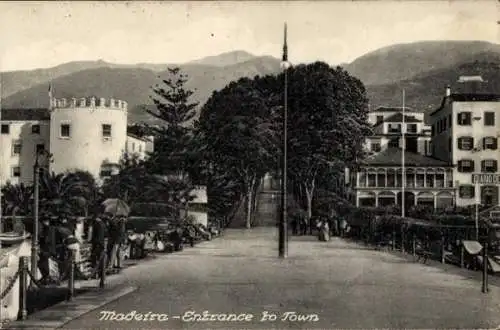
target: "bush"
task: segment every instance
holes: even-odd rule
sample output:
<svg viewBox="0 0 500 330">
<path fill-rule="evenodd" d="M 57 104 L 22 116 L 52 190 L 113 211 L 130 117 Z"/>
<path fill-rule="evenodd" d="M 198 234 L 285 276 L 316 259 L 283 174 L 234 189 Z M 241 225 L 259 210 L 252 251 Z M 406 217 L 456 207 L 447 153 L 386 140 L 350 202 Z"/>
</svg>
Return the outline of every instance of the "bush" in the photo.
<svg viewBox="0 0 500 330">
<path fill-rule="evenodd" d="M 170 217 L 174 216 L 175 211 L 169 205 L 158 203 L 138 203 L 133 205 L 131 209 L 130 216 L 145 217 Z"/>
</svg>

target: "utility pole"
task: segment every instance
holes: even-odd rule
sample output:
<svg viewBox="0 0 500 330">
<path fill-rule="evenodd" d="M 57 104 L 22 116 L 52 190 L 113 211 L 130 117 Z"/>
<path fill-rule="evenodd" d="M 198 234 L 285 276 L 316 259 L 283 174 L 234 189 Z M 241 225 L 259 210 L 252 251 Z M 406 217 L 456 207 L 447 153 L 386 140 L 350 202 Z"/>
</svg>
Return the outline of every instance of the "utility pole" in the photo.
<svg viewBox="0 0 500 330">
<path fill-rule="evenodd" d="M 284 96 L 283 119 L 283 148 L 282 173 L 281 196 L 282 194 L 281 207 L 281 215 L 279 229 L 279 258 L 287 258 L 287 185 L 287 131 L 288 91 L 288 69 L 290 65 L 288 61 L 287 34 L 287 26 L 285 22 L 284 31 L 284 39 L 282 63 L 282 68 L 284 71 Z"/>
</svg>

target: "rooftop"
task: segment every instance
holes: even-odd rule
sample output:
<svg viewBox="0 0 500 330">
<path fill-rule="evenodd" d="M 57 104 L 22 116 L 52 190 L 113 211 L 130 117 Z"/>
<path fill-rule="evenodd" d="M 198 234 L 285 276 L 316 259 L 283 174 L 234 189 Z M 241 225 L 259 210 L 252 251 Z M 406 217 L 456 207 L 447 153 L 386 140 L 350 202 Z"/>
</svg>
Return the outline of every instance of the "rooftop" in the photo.
<svg viewBox="0 0 500 330">
<path fill-rule="evenodd" d="M 453 93 L 448 97 L 444 97 L 439 108 L 429 113 L 430 117 L 431 116 L 443 109 L 447 102 L 500 102 L 500 94 L 488 93 Z"/>
<path fill-rule="evenodd" d="M 389 107 L 381 106 L 371 110 L 371 112 L 402 112 L 403 108 L 404 107 Z M 405 111 L 410 112 L 420 112 L 415 110 L 409 107 L 405 106 Z"/>
<path fill-rule="evenodd" d="M 34 108 L 30 109 L 0 109 L 0 121 L 46 121 L 50 120 L 50 114 L 48 109 L 42 108 Z"/>
<path fill-rule="evenodd" d="M 402 123 L 403 121 L 403 117 L 402 113 L 397 113 L 393 115 L 392 115 L 385 119 L 384 118 L 384 122 L 393 123 Z M 414 116 L 405 115 L 404 118 L 404 122 L 407 123 L 419 123 L 423 121 L 418 119 Z"/>
<path fill-rule="evenodd" d="M 402 154 L 402 149 L 398 148 L 388 148 L 374 155 L 367 158 L 364 162 L 365 165 L 390 166 L 401 166 Z M 448 162 L 440 160 L 434 158 L 411 152 L 405 151 L 405 166 L 441 166 L 446 167 L 451 165 Z"/>
</svg>

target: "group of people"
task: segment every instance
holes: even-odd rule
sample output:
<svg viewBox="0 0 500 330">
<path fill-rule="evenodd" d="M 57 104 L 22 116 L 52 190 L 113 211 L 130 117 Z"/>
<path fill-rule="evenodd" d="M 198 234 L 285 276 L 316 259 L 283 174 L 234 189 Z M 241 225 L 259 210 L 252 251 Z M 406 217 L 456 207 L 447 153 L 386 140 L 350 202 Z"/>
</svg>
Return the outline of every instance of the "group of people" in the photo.
<svg viewBox="0 0 500 330">
<path fill-rule="evenodd" d="M 291 220 L 292 231 L 293 235 L 307 235 L 308 230 L 312 233 L 312 224 L 316 224 L 316 228 L 318 231 L 318 238 L 323 241 L 327 241 L 332 236 L 338 236 L 343 237 L 349 232 L 350 228 L 347 222 L 344 218 L 339 216 L 333 215 L 326 217 L 311 218 L 310 222 L 308 221 L 306 216 L 298 214 L 293 216 Z"/>
<path fill-rule="evenodd" d="M 53 217 L 47 214 L 41 214 L 41 226 L 38 232 L 39 253 L 38 256 L 38 265 L 41 275 L 41 281 L 44 283 L 56 282 L 50 275 L 50 260 L 51 258 L 57 262 L 59 271 L 64 275 L 64 271 L 70 250 L 75 250 L 79 253 L 78 246 L 78 240 L 75 236 L 74 233 L 76 225 L 76 218 L 71 218 L 63 214 L 58 217 Z"/>
<path fill-rule="evenodd" d="M 104 254 L 106 255 L 106 268 L 121 268 L 121 246 L 126 243 L 128 238 L 126 228 L 126 224 L 127 218 L 124 216 L 115 216 L 108 213 L 104 213 L 99 217 L 95 217 L 91 225 L 91 229 L 88 238 L 91 244 L 91 264 L 94 269 L 99 266 Z"/>
<path fill-rule="evenodd" d="M 54 217 L 47 215 L 41 215 L 41 226 L 39 230 L 39 252 L 38 265 L 41 275 L 41 281 L 46 284 L 58 281 L 51 276 L 50 265 L 50 258 L 58 263 L 59 277 L 64 277 L 65 269 L 69 266 L 68 262 L 71 250 L 75 252 L 77 261 L 78 261 L 80 253 L 80 240 L 75 236 L 76 222 L 76 218 L 65 215 Z M 122 216 L 117 217 L 110 214 L 105 213 L 100 216 L 94 218 L 90 225 L 91 229 L 87 238 L 91 244 L 91 266 L 94 268 L 98 266 L 104 252 L 107 257 L 106 268 L 120 268 L 120 247 L 126 240 L 126 217 Z"/>
</svg>

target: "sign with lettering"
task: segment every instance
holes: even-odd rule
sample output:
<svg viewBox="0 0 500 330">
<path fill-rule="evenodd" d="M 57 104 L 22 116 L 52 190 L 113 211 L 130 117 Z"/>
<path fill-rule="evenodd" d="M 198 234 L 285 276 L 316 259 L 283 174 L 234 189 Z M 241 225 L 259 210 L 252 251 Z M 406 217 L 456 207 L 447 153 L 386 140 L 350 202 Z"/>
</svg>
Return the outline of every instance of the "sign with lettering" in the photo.
<svg viewBox="0 0 500 330">
<path fill-rule="evenodd" d="M 472 183 L 475 184 L 500 184 L 500 174 L 486 174 L 482 173 L 480 174 L 472 174 Z"/>
</svg>

